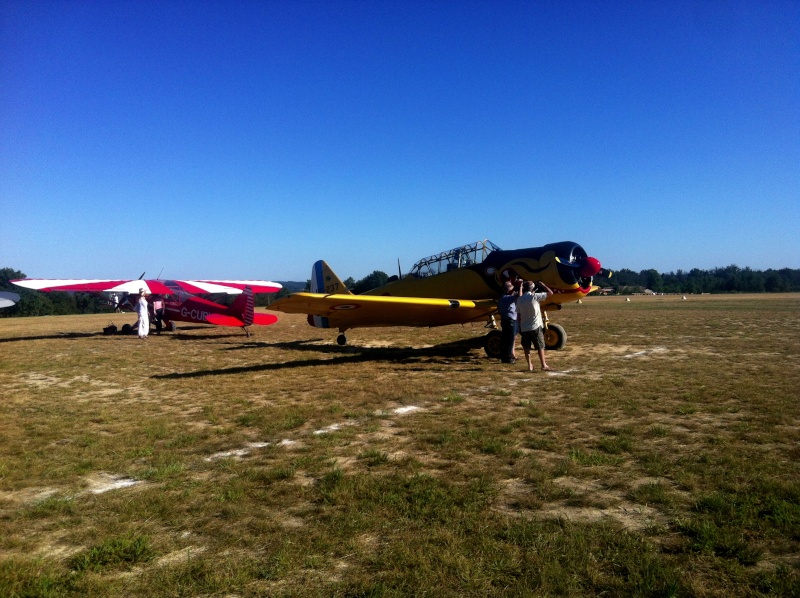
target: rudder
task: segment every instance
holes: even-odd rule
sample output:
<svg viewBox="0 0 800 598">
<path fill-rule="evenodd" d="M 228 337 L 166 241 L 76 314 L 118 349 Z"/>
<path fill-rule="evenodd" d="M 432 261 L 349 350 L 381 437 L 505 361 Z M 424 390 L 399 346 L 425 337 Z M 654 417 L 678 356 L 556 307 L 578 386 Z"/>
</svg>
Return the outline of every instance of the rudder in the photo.
<svg viewBox="0 0 800 598">
<path fill-rule="evenodd" d="M 352 294 L 341 280 L 324 260 L 319 260 L 312 266 L 311 285 L 310 292 L 329 295 L 332 294 Z"/>
<path fill-rule="evenodd" d="M 341 280 L 324 260 L 319 260 L 312 265 L 312 270 L 310 284 L 310 292 L 328 295 L 333 294 L 352 294 Z M 311 326 L 319 328 L 329 328 L 329 322 L 327 317 L 322 316 L 308 315 L 308 321 Z"/>
<path fill-rule="evenodd" d="M 244 326 L 251 326 L 254 322 L 254 294 L 250 286 L 246 286 L 242 292 L 233 303 L 228 310 L 226 315 L 234 316 L 242 321 Z"/>
</svg>

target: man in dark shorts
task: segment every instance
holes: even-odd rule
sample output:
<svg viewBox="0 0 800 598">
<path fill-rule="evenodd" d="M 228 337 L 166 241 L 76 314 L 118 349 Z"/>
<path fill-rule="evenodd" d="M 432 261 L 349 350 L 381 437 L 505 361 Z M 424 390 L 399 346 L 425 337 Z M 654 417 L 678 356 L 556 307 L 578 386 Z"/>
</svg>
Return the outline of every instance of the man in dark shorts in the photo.
<svg viewBox="0 0 800 598">
<path fill-rule="evenodd" d="M 531 347 L 536 348 L 543 371 L 552 371 L 545 361 L 545 346 L 543 332 L 543 322 L 539 303 L 547 299 L 553 294 L 552 290 L 541 281 L 537 284 L 546 291 L 533 293 L 535 285 L 530 281 L 525 281 L 521 286 L 521 294 L 517 300 L 517 321 L 521 335 L 522 344 L 529 371 L 533 370 L 531 358 Z"/>
<path fill-rule="evenodd" d="M 516 308 L 517 294 L 511 281 L 504 282 L 504 295 L 498 300 L 498 311 L 501 318 L 501 361 L 504 363 L 514 363 L 516 359 L 514 354 L 515 340 L 517 332 L 517 313 Z"/>
</svg>

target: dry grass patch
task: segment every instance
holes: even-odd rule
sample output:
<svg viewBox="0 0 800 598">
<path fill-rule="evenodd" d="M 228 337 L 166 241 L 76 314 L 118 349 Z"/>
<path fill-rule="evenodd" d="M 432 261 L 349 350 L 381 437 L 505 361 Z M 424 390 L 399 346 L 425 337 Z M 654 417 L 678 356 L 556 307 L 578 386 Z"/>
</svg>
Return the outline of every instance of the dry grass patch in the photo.
<svg viewBox="0 0 800 598">
<path fill-rule="evenodd" d="M 110 316 L 75 316 L 0 320 L 0 595 L 239 595 L 243 596 L 568 595 L 797 595 L 800 554 L 799 406 L 795 396 L 800 380 L 800 295 L 674 297 L 598 298 L 567 306 L 554 318 L 569 331 L 569 346 L 547 357 L 556 373 L 531 372 L 487 359 L 480 348 L 483 326 L 350 331 L 350 346 L 338 347 L 331 332 L 306 327 L 303 317 L 288 316 L 247 338 L 237 330 L 195 326 L 146 340 L 100 334 Z"/>
</svg>

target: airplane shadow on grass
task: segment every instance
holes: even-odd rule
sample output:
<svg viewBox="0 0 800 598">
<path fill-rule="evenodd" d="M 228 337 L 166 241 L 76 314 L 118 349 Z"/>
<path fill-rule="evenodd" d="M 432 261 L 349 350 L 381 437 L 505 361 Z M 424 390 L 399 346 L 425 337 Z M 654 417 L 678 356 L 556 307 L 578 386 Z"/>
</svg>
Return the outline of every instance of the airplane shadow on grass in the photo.
<svg viewBox="0 0 800 598">
<path fill-rule="evenodd" d="M 87 338 L 99 336 L 107 336 L 102 332 L 97 332 L 95 333 L 60 333 L 45 335 L 28 336 L 20 337 L 1 338 L 0 343 L 23 341 L 48 340 L 63 339 L 68 339 Z"/>
<path fill-rule="evenodd" d="M 133 328 L 131 333 L 125 334 L 120 331 L 114 334 L 107 334 L 102 331 L 92 332 L 61 332 L 50 334 L 0 338 L 0 343 L 42 340 L 56 340 L 60 339 L 67 340 L 83 338 L 101 337 L 128 338 L 138 338 L 137 331 Z M 164 331 L 161 335 L 174 340 L 204 340 L 224 338 L 226 337 L 246 339 L 246 335 L 238 329 L 233 332 L 227 334 L 218 332 L 214 334 L 188 334 L 182 333 L 183 331 L 204 330 L 210 330 L 208 326 L 193 326 L 181 327 L 176 331 Z M 157 336 L 155 330 L 151 329 L 150 336 Z"/>
<path fill-rule="evenodd" d="M 456 358 L 465 363 L 472 361 L 468 356 L 471 350 L 482 347 L 483 338 L 462 340 L 424 348 L 404 348 L 390 347 L 370 348 L 364 347 L 312 344 L 322 339 L 302 341 L 268 343 L 264 342 L 250 343 L 246 345 L 228 348 L 227 350 L 266 348 L 297 351 L 312 351 L 317 353 L 336 354 L 339 356 L 274 363 L 189 372 L 154 375 L 153 379 L 176 379 L 220 375 L 232 375 L 251 372 L 270 371 L 304 367 L 325 366 L 354 363 L 377 362 L 387 362 L 405 364 L 424 363 L 437 360 L 437 358 Z"/>
</svg>

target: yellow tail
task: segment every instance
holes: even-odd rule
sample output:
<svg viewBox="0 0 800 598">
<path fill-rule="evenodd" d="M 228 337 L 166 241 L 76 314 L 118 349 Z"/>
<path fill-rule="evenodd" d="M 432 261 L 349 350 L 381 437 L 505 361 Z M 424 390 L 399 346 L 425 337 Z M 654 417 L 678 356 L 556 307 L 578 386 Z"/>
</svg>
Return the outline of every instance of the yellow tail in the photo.
<svg viewBox="0 0 800 598">
<path fill-rule="evenodd" d="M 311 285 L 311 293 L 320 293 L 328 295 L 333 294 L 352 294 L 346 286 L 325 261 L 319 260 L 312 266 Z"/>
</svg>

